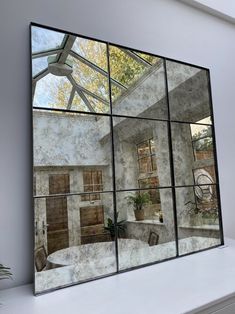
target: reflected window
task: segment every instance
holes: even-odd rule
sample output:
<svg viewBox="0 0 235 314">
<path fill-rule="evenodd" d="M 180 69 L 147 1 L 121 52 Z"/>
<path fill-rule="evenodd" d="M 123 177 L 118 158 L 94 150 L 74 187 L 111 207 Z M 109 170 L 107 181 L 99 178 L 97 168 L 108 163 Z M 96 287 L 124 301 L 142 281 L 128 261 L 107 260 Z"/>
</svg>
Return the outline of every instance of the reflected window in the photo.
<svg viewBox="0 0 235 314">
<path fill-rule="evenodd" d="M 94 192 L 103 191 L 102 176 L 102 171 L 97 171 L 91 170 L 93 171 L 83 171 L 83 182 L 84 192 Z M 94 193 L 96 194 L 92 194 L 82 195 L 81 198 L 82 201 L 91 201 L 100 200 L 100 194 L 98 193 Z"/>
<path fill-rule="evenodd" d="M 145 174 L 150 173 L 157 170 L 156 160 L 155 147 L 154 140 L 152 139 L 148 139 L 150 140 L 147 140 L 138 144 L 137 147 L 138 160 L 139 166 L 139 170 L 140 174 Z"/>
<path fill-rule="evenodd" d="M 211 159 L 213 158 L 213 141 L 211 131 L 211 127 L 209 126 L 205 126 L 199 125 L 198 127 L 195 123 L 195 125 L 191 125 L 192 142 L 194 155 L 194 160 L 198 160 Z"/>
<path fill-rule="evenodd" d="M 158 176 L 156 176 L 157 167 L 156 164 L 156 149 L 155 144 L 153 138 L 145 141 L 138 144 L 137 149 L 139 168 L 139 176 L 138 183 L 140 189 L 145 189 L 150 188 L 147 192 L 149 195 L 149 203 L 146 207 L 146 211 L 145 216 L 146 219 L 150 219 L 155 218 L 156 212 L 159 212 L 161 209 L 160 193 L 158 189 L 155 188 L 159 186 L 159 181 Z M 151 175 L 155 172 L 155 176 Z"/>
</svg>

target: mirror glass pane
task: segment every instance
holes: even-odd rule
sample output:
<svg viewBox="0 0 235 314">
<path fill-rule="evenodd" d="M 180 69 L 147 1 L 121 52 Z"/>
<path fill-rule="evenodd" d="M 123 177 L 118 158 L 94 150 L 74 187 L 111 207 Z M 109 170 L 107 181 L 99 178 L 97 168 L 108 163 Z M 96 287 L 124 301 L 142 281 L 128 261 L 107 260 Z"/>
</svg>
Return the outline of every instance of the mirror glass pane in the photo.
<svg viewBox="0 0 235 314">
<path fill-rule="evenodd" d="M 174 224 L 172 198 L 172 193 L 171 189 L 150 189 L 148 190 L 143 190 L 123 192 L 117 192 L 117 202 L 118 220 L 121 226 L 123 223 L 125 227 L 125 240 L 120 239 L 118 244 L 119 264 L 119 268 L 122 270 L 162 260 L 176 256 L 176 247 L 174 229 Z"/>
<path fill-rule="evenodd" d="M 197 184 L 212 184 L 217 182 L 215 173 L 214 150 L 214 146 L 211 126 L 205 125 L 182 123 L 171 123 L 172 137 L 175 182 L 176 186 L 192 185 Z"/>
<path fill-rule="evenodd" d="M 115 244 L 113 234 L 112 224 L 114 220 L 113 213 L 113 197 L 112 193 L 98 193 L 64 196 L 55 196 L 58 192 L 63 193 L 69 191 L 69 173 L 62 174 L 53 174 L 49 175 L 49 181 L 50 193 L 47 197 L 35 198 L 34 204 L 35 212 L 35 292 L 38 293 L 65 286 L 113 273 L 117 271 Z M 36 173 L 36 191 L 40 186 L 41 182 L 40 178 L 40 174 Z M 107 221 L 111 221 L 108 226 Z"/>
<path fill-rule="evenodd" d="M 167 124 L 166 122 L 142 119 L 124 118 L 113 117 L 114 135 L 114 151 L 116 175 L 116 190 L 123 190 L 143 188 L 153 188 L 171 186 L 171 179 L 169 159 L 168 133 Z"/>
<path fill-rule="evenodd" d="M 217 196 L 216 185 L 211 185 L 205 185 L 190 187 L 176 188 L 176 200 L 178 224 L 179 248 L 179 254 L 181 255 L 205 249 L 215 246 L 221 243 L 220 236 L 218 204 L 218 200 Z"/>
<path fill-rule="evenodd" d="M 107 45 L 96 41 L 57 32 L 33 26 L 32 29 L 32 72 L 33 78 L 32 82 L 33 86 L 33 107 L 40 107 L 79 111 L 103 113 L 110 112 L 108 76 L 107 67 Z"/>
<path fill-rule="evenodd" d="M 62 174 L 65 172 L 69 174 L 69 189 L 66 193 L 94 192 L 112 191 L 112 168 L 110 128 L 110 117 L 104 116 L 96 116 L 84 114 L 79 114 L 73 115 L 65 113 L 51 112 L 35 110 L 33 115 L 34 133 L 34 170 L 36 174 L 40 173 L 40 184 L 37 188 L 37 195 L 49 195 L 49 174 Z M 57 193 L 65 193 L 61 191 Z"/>
<path fill-rule="evenodd" d="M 32 53 L 37 53 L 52 50 L 58 49 L 62 48 L 65 38 L 65 34 L 60 32 L 55 31 L 44 28 L 34 26 L 31 28 L 32 32 Z"/>
<path fill-rule="evenodd" d="M 113 114 L 129 116 L 135 116 L 158 119 L 167 119 L 168 115 L 166 97 L 166 92 L 164 68 L 162 59 L 151 55 L 136 52 L 132 50 L 117 47 L 111 45 L 109 49 L 110 57 L 110 72 L 112 80 L 112 106 Z M 117 82 L 121 83 L 118 86 Z"/>
<path fill-rule="evenodd" d="M 166 61 L 168 85 L 169 99 L 171 120 L 197 123 L 196 122 L 206 119 L 206 123 L 210 124 L 211 122 L 209 117 L 211 116 L 210 101 L 208 81 L 208 74 L 206 70 L 193 66 L 186 65 L 178 62 Z"/>
</svg>

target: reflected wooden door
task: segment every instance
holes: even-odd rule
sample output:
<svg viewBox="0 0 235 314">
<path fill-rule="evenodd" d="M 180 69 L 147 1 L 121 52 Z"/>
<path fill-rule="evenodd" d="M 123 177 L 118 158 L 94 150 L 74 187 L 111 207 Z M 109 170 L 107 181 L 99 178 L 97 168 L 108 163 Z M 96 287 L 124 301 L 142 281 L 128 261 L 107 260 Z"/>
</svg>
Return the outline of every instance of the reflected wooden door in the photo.
<svg viewBox="0 0 235 314">
<path fill-rule="evenodd" d="M 67 197 L 62 196 L 60 197 L 48 197 L 46 201 L 46 206 L 47 222 L 48 226 L 47 231 L 48 255 L 58 250 L 65 248 L 69 246 L 68 225 L 67 201 Z M 56 174 L 49 176 L 49 194 L 61 194 L 70 192 L 69 179 L 69 174 Z"/>
<path fill-rule="evenodd" d="M 110 236 L 108 232 L 104 229 L 104 210 L 103 206 L 89 206 L 87 207 L 81 207 L 80 210 L 80 214 L 81 236 L 81 244 L 93 243 L 98 242 L 108 241 L 110 240 Z"/>
</svg>

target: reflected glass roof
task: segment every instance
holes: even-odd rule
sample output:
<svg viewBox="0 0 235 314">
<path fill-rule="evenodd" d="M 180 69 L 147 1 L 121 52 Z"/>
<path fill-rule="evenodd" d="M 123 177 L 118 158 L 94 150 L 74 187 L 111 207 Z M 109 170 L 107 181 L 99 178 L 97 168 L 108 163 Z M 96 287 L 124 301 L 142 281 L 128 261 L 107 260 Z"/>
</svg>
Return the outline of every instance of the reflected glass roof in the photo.
<svg viewBox="0 0 235 314">
<path fill-rule="evenodd" d="M 33 86 L 33 106 L 45 108 L 61 108 L 69 110 L 75 110 L 91 112 L 109 112 L 109 86 L 107 56 L 107 44 L 70 35 L 34 26 L 32 28 L 32 64 Z M 111 86 L 112 100 L 115 100 L 124 92 L 143 76 L 146 71 L 158 62 L 159 58 L 143 53 L 110 45 L 110 53 L 109 57 L 110 63 Z M 56 67 L 57 73 L 52 72 L 52 66 Z"/>
<path fill-rule="evenodd" d="M 32 51 L 33 53 L 54 49 L 61 48 L 63 44 L 64 34 L 62 33 L 38 27 L 32 27 Z"/>
</svg>

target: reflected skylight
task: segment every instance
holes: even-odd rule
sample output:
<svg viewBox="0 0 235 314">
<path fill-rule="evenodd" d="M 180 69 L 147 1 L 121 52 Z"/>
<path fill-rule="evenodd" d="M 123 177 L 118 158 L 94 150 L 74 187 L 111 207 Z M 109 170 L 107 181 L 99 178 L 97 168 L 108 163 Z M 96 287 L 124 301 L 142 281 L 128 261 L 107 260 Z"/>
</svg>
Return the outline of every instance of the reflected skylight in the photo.
<svg viewBox="0 0 235 314">
<path fill-rule="evenodd" d="M 89 110 L 85 103 L 84 102 L 81 98 L 77 93 L 76 91 L 72 102 L 71 109 L 71 110 L 82 111 L 89 112 Z"/>
<path fill-rule="evenodd" d="M 147 54 L 134 51 L 133 52 L 149 63 L 152 65 L 159 61 L 160 59 L 160 58 L 152 56 L 152 55 Z"/>
<path fill-rule="evenodd" d="M 199 123 L 206 124 L 212 124 L 211 117 L 209 117 L 211 116 L 207 117 L 203 119 L 196 122 L 197 123 L 198 123 L 201 124 Z"/>
<path fill-rule="evenodd" d="M 102 102 L 96 99 L 91 96 L 87 96 L 87 98 L 91 104 L 95 111 L 96 112 L 105 113 L 109 112 L 109 104 L 105 104 Z"/>
<path fill-rule="evenodd" d="M 193 139 L 196 137 L 211 136 L 211 127 L 209 126 L 204 125 L 190 124 L 191 132 Z"/>
<path fill-rule="evenodd" d="M 145 66 L 129 56 L 129 55 L 122 50 L 114 46 L 110 46 L 110 67 L 111 77 L 115 79 L 124 85 L 128 87 L 129 86 L 133 83 L 142 75 L 146 68 Z"/>
<path fill-rule="evenodd" d="M 74 51 L 81 56 L 100 67 L 101 68 L 107 71 L 107 61 L 106 44 L 95 41 L 77 37 L 71 50 Z"/>
<path fill-rule="evenodd" d="M 61 48 L 62 46 L 63 41 L 65 34 L 46 29 L 37 27 L 33 26 L 35 27 L 32 27 L 32 51 L 33 53 L 38 52 L 45 51 L 53 49 Z"/>
<path fill-rule="evenodd" d="M 37 58 L 32 60 L 32 72 L 33 76 L 35 76 L 39 73 L 44 70 L 48 67 L 48 57 L 46 56 L 47 57 L 43 57 Z M 55 56 L 54 54 L 53 56 Z"/>
<path fill-rule="evenodd" d="M 113 84 L 111 84 L 112 94 L 112 98 L 113 102 L 115 100 L 121 95 L 122 91 L 122 90 Z"/>
<path fill-rule="evenodd" d="M 32 28 L 32 69 L 35 91 L 33 104 L 35 107 L 60 108 L 83 111 L 88 111 L 104 113 L 109 112 L 109 87 L 107 49 L 107 44 L 96 41 L 70 35 L 34 26 Z M 112 93 L 112 99 L 115 100 L 125 92 L 127 88 L 137 81 L 159 58 L 148 55 L 144 53 L 138 53 L 131 50 L 119 48 L 115 46 L 110 46 L 110 77 Z M 48 58 L 56 57 L 53 66 L 48 67 Z M 66 72 L 67 68 L 62 66 L 69 63 L 71 67 L 71 72 Z M 44 76 L 43 70 L 47 70 L 51 73 Z M 54 53 L 55 49 L 60 49 Z"/>
<path fill-rule="evenodd" d="M 50 74 L 48 74 L 37 82 L 36 87 L 34 98 L 33 105 L 37 107 L 53 108 L 57 108 L 66 109 L 70 95 L 72 87 L 72 86 L 66 77 L 61 77 Z"/>
<path fill-rule="evenodd" d="M 77 84 L 78 84 L 95 94 L 103 98 L 104 99 L 108 100 L 109 93 L 108 92 L 108 79 L 104 76 L 78 60 L 71 56 L 70 57 L 69 55 L 68 60 L 72 61 L 73 65 L 73 71 L 72 75 L 74 78 Z"/>
</svg>

